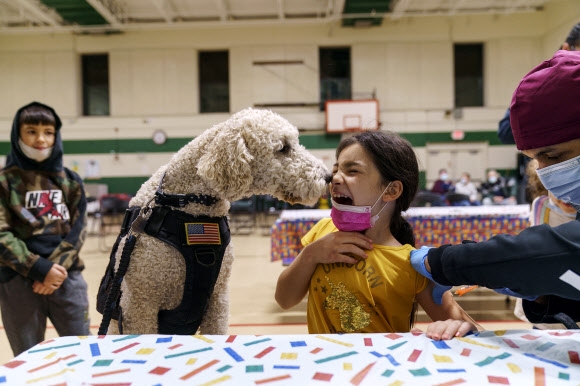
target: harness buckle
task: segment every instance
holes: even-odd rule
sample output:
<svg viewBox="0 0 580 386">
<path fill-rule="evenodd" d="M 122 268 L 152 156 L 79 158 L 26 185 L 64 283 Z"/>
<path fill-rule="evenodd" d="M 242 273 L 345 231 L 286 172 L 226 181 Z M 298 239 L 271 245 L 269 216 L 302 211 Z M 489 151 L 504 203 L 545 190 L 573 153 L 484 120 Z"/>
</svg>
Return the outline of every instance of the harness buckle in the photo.
<svg viewBox="0 0 580 386">
<path fill-rule="evenodd" d="M 179 207 L 183 207 L 185 206 L 187 202 L 187 198 L 185 194 L 178 194 L 174 195 L 177 197 Z"/>
<path fill-rule="evenodd" d="M 148 221 L 152 213 L 152 209 L 147 206 L 142 208 L 141 209 L 139 214 L 131 224 L 129 233 L 136 236 L 143 232 L 148 223 Z"/>
</svg>

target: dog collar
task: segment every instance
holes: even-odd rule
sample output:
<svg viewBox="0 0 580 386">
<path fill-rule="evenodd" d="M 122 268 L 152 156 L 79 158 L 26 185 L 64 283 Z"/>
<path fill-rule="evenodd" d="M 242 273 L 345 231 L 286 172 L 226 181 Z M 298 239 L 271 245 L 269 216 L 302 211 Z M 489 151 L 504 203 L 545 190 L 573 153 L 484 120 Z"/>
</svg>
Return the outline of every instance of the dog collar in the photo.
<svg viewBox="0 0 580 386">
<path fill-rule="evenodd" d="M 189 203 L 194 203 L 201 204 L 207 206 L 211 206 L 215 204 L 219 199 L 213 196 L 202 194 L 170 194 L 164 193 L 162 189 L 162 185 L 165 174 L 165 171 L 162 176 L 157 190 L 155 194 L 155 202 L 157 205 L 177 207 L 183 207 Z"/>
</svg>

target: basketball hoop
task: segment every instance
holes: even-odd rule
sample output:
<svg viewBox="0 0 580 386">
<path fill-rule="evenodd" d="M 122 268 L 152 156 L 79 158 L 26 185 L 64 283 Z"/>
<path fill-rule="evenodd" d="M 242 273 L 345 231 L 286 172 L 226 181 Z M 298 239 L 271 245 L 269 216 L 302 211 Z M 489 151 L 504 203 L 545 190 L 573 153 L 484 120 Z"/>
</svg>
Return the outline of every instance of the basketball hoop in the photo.
<svg viewBox="0 0 580 386">
<path fill-rule="evenodd" d="M 345 114 L 343 117 L 343 131 L 360 131 L 362 127 L 362 118 L 360 114 Z"/>
<path fill-rule="evenodd" d="M 334 100 L 325 102 L 326 120 L 326 131 L 329 133 L 343 133 L 356 132 L 366 130 L 379 130 L 379 111 L 378 100 L 371 100 Z"/>
</svg>

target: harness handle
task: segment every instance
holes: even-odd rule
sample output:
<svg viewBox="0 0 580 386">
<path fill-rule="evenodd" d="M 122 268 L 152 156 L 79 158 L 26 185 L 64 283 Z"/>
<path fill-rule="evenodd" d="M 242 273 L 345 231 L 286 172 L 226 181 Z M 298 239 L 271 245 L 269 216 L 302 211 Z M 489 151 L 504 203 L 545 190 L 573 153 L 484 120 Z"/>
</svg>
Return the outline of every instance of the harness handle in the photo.
<svg viewBox="0 0 580 386">
<path fill-rule="evenodd" d="M 152 208 L 148 206 L 149 204 L 141 209 L 139 214 L 133 221 L 130 226 L 123 250 L 119 262 L 119 266 L 113 280 L 110 291 L 107 298 L 103 312 L 103 318 L 98 333 L 100 335 L 106 335 L 114 309 L 118 300 L 120 292 L 120 287 L 130 263 L 130 258 L 135 246 L 138 235 L 142 233 L 144 230 L 152 213 Z M 116 247 L 112 252 L 116 251 Z M 119 319 L 122 317 L 119 314 Z"/>
<path fill-rule="evenodd" d="M 114 277 L 113 281 L 103 312 L 103 317 L 98 331 L 98 335 L 106 335 L 112 317 L 113 311 L 119 296 L 120 287 L 130 262 L 130 256 L 134 248 L 137 237 L 131 233 L 127 238 L 122 252 L 118 269 Z"/>
</svg>

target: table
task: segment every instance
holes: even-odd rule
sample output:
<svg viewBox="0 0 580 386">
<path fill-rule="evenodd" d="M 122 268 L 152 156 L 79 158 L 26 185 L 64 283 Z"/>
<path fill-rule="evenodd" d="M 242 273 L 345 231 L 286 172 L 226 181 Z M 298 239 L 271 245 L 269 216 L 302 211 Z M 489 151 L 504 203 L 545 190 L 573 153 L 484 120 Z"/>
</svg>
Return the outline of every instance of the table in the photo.
<svg viewBox="0 0 580 386">
<path fill-rule="evenodd" d="M 535 385 L 577 385 L 580 378 L 580 333 L 572 330 L 512 330 L 508 331 L 488 331 L 448 341 L 432 341 L 423 334 L 403 333 L 324 335 L 195 335 L 183 336 L 161 335 L 138 335 L 71 337 L 62 337 L 43 342 L 0 367 L 0 383 L 26 385 L 75 385 L 88 384 L 111 385 L 336 385 L 456 385 L 460 384 Z"/>
<path fill-rule="evenodd" d="M 504 206 L 448 207 L 413 207 L 402 214 L 410 223 L 415 231 L 416 247 L 459 243 L 464 240 L 483 241 L 488 239 L 497 234 L 516 234 L 529 226 L 529 205 L 508 205 Z M 330 216 L 330 210 L 283 210 L 271 229 L 271 261 L 281 261 L 285 265 L 289 265 L 302 249 L 301 239 L 316 222 L 322 218 Z"/>
</svg>

